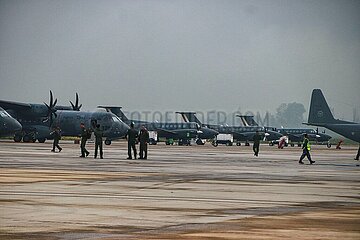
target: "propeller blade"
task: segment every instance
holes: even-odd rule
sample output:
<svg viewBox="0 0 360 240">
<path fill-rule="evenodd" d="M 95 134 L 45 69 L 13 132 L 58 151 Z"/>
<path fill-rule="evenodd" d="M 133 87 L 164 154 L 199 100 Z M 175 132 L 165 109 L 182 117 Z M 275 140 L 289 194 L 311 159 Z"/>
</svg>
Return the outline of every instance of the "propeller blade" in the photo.
<svg viewBox="0 0 360 240">
<path fill-rule="evenodd" d="M 54 105 L 53 104 L 53 94 L 51 90 L 50 91 L 50 106 Z"/>
<path fill-rule="evenodd" d="M 76 93 L 76 101 L 75 106 L 78 107 L 79 100 L 78 93 Z"/>
<path fill-rule="evenodd" d="M 48 109 L 49 111 L 50 107 L 47 103 L 46 103 L 44 101 L 44 103 Z"/>
<path fill-rule="evenodd" d="M 55 99 L 55 103 L 54 101 L 53 105 L 50 106 L 55 107 L 57 102 L 57 99 Z"/>
<path fill-rule="evenodd" d="M 73 110 L 76 111 L 80 111 L 80 109 L 82 106 L 82 104 L 79 105 L 79 98 L 78 93 L 76 93 L 75 104 L 71 101 L 69 101 L 71 105 Z"/>
</svg>

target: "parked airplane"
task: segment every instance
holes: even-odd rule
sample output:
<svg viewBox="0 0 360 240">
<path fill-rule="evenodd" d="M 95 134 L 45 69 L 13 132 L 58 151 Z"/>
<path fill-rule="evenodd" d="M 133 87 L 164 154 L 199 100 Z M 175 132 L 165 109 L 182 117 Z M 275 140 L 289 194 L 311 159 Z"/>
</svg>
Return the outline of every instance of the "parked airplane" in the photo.
<svg viewBox="0 0 360 240">
<path fill-rule="evenodd" d="M 13 136 L 15 132 L 20 131 L 21 131 L 22 127 L 20 123 L 15 119 L 10 116 L 5 110 L 0 107 L 0 137 L 9 136 Z"/>
<path fill-rule="evenodd" d="M 320 89 L 314 89 L 312 93 L 310 107 L 309 115 L 307 125 L 311 125 L 323 127 L 327 128 L 335 132 L 360 144 L 360 124 L 358 123 L 340 120 L 334 118 L 322 92 Z M 360 152 L 360 145 L 359 150 Z"/>
<path fill-rule="evenodd" d="M 86 112 L 80 111 L 81 106 L 78 105 L 78 95 L 75 104 L 71 103 L 72 107 L 56 106 L 57 100 L 56 98 L 54 101 L 52 92 L 50 90 L 50 104 L 31 104 L 6 101 L 0 101 L 0 105 L 4 106 L 9 109 L 9 113 L 21 123 L 22 127 L 22 131 L 16 132 L 14 138 L 14 142 L 19 142 L 22 140 L 25 142 L 34 142 L 37 140 L 40 142 L 45 142 L 45 140 L 51 138 L 50 134 L 52 126 L 59 126 L 62 130 L 62 136 L 78 136 L 80 133 L 80 123 L 84 122 L 87 127 L 92 127 L 95 123 L 99 123 L 104 131 L 104 135 L 106 138 L 105 144 L 111 144 L 111 140 L 123 137 L 129 127 L 113 114 L 106 112 Z M 61 110 L 63 109 L 72 109 L 70 110 Z"/>
<path fill-rule="evenodd" d="M 291 146 L 294 146 L 294 143 L 297 143 L 300 147 L 303 140 L 303 137 L 306 132 L 310 141 L 315 141 L 319 143 L 326 143 L 329 148 L 331 147 L 331 143 L 328 141 L 332 138 L 324 132 L 323 133 L 319 133 L 318 128 L 316 130 L 308 128 L 283 128 L 265 127 L 266 129 L 279 132 L 280 134 L 285 135 L 287 136 Z M 238 116 L 236 117 L 240 117 L 242 122 L 245 126 L 259 126 L 257 122 L 255 121 L 253 116 L 236 115 Z M 278 140 L 273 141 L 273 143 L 279 142 L 278 141 Z"/>
<path fill-rule="evenodd" d="M 170 123 L 150 122 L 135 120 L 129 120 L 122 111 L 120 107 L 98 106 L 100 108 L 104 108 L 108 111 L 113 113 L 119 117 L 123 121 L 129 125 L 132 121 L 134 124 L 136 129 L 140 129 L 143 124 L 149 131 L 155 131 L 158 133 L 158 137 L 166 138 L 168 143 L 169 139 L 179 140 L 180 144 L 184 143 L 188 145 L 191 139 L 197 139 L 196 142 L 198 144 L 204 144 L 204 141 L 201 139 L 211 139 L 215 138 L 218 133 L 217 131 L 210 129 L 201 128 L 201 126 L 194 122 L 182 123 Z"/>
<path fill-rule="evenodd" d="M 245 145 L 249 145 L 248 141 L 252 141 L 253 137 L 257 131 L 265 137 L 269 141 L 276 140 L 274 139 L 279 139 L 282 135 L 277 132 L 272 131 L 268 131 L 263 127 L 255 126 L 251 127 L 245 126 L 228 126 L 213 124 L 203 124 L 196 116 L 196 112 L 176 112 L 180 114 L 185 122 L 196 122 L 205 129 L 212 129 L 222 134 L 232 134 L 234 139 L 237 141 L 236 145 L 241 145 L 241 141 L 245 142 Z"/>
</svg>

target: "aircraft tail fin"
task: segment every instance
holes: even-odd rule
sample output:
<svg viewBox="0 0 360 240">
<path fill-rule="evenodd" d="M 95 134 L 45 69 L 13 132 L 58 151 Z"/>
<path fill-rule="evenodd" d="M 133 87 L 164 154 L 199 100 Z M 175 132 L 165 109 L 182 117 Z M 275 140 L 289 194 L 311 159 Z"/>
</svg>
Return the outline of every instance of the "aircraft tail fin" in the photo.
<svg viewBox="0 0 360 240">
<path fill-rule="evenodd" d="M 175 113 L 181 114 L 182 118 L 183 118 L 184 122 L 195 122 L 199 124 L 200 125 L 202 124 L 200 120 L 196 117 L 196 112 L 177 112 Z"/>
<path fill-rule="evenodd" d="M 239 116 L 244 126 L 259 126 L 257 122 L 254 120 L 254 116 L 241 115 L 237 115 L 238 118 Z"/>
<path fill-rule="evenodd" d="M 128 122 L 129 120 L 122 111 L 121 109 L 122 107 L 106 106 L 98 106 L 98 108 L 102 108 L 107 109 L 105 110 L 114 114 L 120 118 L 123 122 Z"/>
<path fill-rule="evenodd" d="M 333 116 L 322 92 L 320 89 L 314 89 L 312 93 L 310 107 L 308 121 L 309 124 L 321 124 L 332 123 L 336 123 L 337 121 Z"/>
</svg>

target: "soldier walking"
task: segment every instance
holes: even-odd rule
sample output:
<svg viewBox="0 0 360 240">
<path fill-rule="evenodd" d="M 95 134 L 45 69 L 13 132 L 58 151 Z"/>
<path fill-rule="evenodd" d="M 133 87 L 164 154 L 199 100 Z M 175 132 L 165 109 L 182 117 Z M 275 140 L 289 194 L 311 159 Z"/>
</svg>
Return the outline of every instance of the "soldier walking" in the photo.
<svg viewBox="0 0 360 240">
<path fill-rule="evenodd" d="M 303 150 L 303 152 L 300 158 L 299 163 L 300 164 L 304 164 L 302 160 L 306 157 L 305 156 L 307 157 L 311 165 L 312 164 L 316 162 L 314 161 L 312 161 L 311 158 L 310 153 L 310 149 L 311 149 L 309 141 L 308 136 L 307 134 L 304 134 L 304 139 L 302 148 Z"/>
<path fill-rule="evenodd" d="M 256 133 L 253 137 L 253 146 L 254 156 L 258 156 L 259 150 L 260 142 L 262 138 L 262 137 L 257 130 Z"/>
<path fill-rule="evenodd" d="M 80 124 L 81 132 L 81 143 L 80 147 L 81 149 L 81 153 L 80 157 L 84 157 L 89 155 L 89 153 L 86 149 L 85 147 L 87 139 L 88 139 L 90 134 L 91 134 L 91 131 L 85 128 L 85 124 L 83 123 Z"/>
<path fill-rule="evenodd" d="M 134 128 L 134 124 L 133 121 L 130 125 L 130 130 L 129 128 L 125 137 L 128 141 L 128 158 L 126 159 L 132 159 L 132 155 L 131 150 L 132 148 L 134 152 L 134 156 L 135 160 L 137 158 L 136 145 L 135 147 L 137 136 L 138 138 L 138 134 L 137 132 Z"/>
<path fill-rule="evenodd" d="M 95 151 L 94 158 L 97 158 L 98 147 L 100 151 L 100 159 L 103 159 L 103 143 L 102 145 L 103 132 L 100 128 L 100 124 L 97 124 L 95 130 L 94 129 L 95 141 Z"/>
<path fill-rule="evenodd" d="M 150 138 L 149 140 L 149 132 L 143 125 L 140 131 L 139 137 L 140 147 L 140 158 L 138 159 L 147 159 L 147 149 Z"/>
<path fill-rule="evenodd" d="M 59 141 L 61 138 L 61 132 L 60 127 L 54 127 L 53 131 L 49 134 L 53 135 L 54 140 L 53 143 L 53 147 L 51 151 L 51 152 L 55 152 L 55 146 L 61 153 L 62 149 L 59 145 Z"/>
</svg>

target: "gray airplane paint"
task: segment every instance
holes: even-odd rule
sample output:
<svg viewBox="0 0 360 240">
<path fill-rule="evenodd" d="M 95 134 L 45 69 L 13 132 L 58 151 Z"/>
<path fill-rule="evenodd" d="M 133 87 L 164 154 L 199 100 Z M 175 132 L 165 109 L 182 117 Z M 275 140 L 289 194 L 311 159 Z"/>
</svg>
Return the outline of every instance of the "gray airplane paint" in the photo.
<svg viewBox="0 0 360 240">
<path fill-rule="evenodd" d="M 321 90 L 319 89 L 314 89 L 312 93 L 310 107 L 309 115 L 307 125 L 311 125 L 323 127 L 327 128 L 339 134 L 356 142 L 360 143 L 360 124 L 358 123 L 340 120 L 334 118 L 332 114 L 325 98 Z"/>
<path fill-rule="evenodd" d="M 217 131 L 210 129 L 201 128 L 201 126 L 195 122 L 179 123 L 171 123 L 149 122 L 136 120 L 132 120 L 128 119 L 122 111 L 121 107 L 97 106 L 100 108 L 104 108 L 120 117 L 122 121 L 123 121 L 129 125 L 132 121 L 134 124 L 136 129 L 139 129 L 143 124 L 149 131 L 157 131 L 159 136 L 160 137 L 176 139 L 184 139 L 201 138 L 197 143 L 199 144 L 203 144 L 201 139 L 213 139 L 218 133 Z"/>
<path fill-rule="evenodd" d="M 21 131 L 22 127 L 20 123 L 15 119 L 8 114 L 5 110 L 0 107 L 0 137 L 8 136 L 12 136 L 16 131 Z"/>
<path fill-rule="evenodd" d="M 303 140 L 303 136 L 306 132 L 307 133 L 309 138 L 311 141 L 322 142 L 328 142 L 331 138 L 332 137 L 324 133 L 319 133 L 317 128 L 317 130 L 306 128 L 279 128 L 279 129 L 271 127 L 264 127 L 267 129 L 271 129 L 272 131 L 276 131 L 282 134 L 283 135 L 287 135 L 290 141 L 293 142 L 300 142 Z M 243 122 L 244 126 L 259 126 L 257 122 L 254 120 L 253 116 L 249 116 L 237 115 L 237 117 L 240 117 L 242 122 Z"/>
<path fill-rule="evenodd" d="M 280 133 L 273 131 L 267 131 L 264 127 L 256 126 L 249 127 L 239 126 L 227 126 L 212 124 L 204 124 L 196 117 L 196 113 L 194 112 L 178 112 L 176 113 L 181 114 L 182 117 L 185 122 L 195 122 L 197 123 L 205 129 L 212 129 L 220 133 L 231 134 L 233 134 L 234 139 L 238 141 L 246 141 L 244 142 L 252 141 L 253 136 L 255 135 L 257 131 L 261 133 L 270 141 L 279 139 L 282 135 Z"/>
<path fill-rule="evenodd" d="M 106 144 L 111 144 L 111 140 L 117 139 L 125 136 L 128 126 L 124 123 L 115 115 L 111 113 L 103 111 L 88 112 L 80 111 L 81 105 L 78 105 L 78 96 L 76 93 L 76 100 L 74 105 L 70 100 L 71 106 L 56 106 L 57 100 L 56 98 L 54 101 L 52 92 L 50 90 L 50 101 L 49 105 L 45 103 L 43 104 L 35 104 L 15 102 L 0 100 L 0 106 L 5 106 L 5 108 L 9 109 L 9 113 L 17 119 L 22 124 L 22 131 L 17 131 L 14 137 L 14 141 L 18 142 L 22 140 L 25 142 L 38 140 L 40 142 L 45 142 L 46 139 L 52 138 L 50 135 L 53 126 L 59 126 L 62 130 L 62 136 L 80 136 L 80 123 L 84 122 L 87 127 L 91 128 L 95 128 L 94 124 L 99 122 L 106 138 Z M 60 110 L 62 109 L 70 109 L 68 110 Z"/>
</svg>

